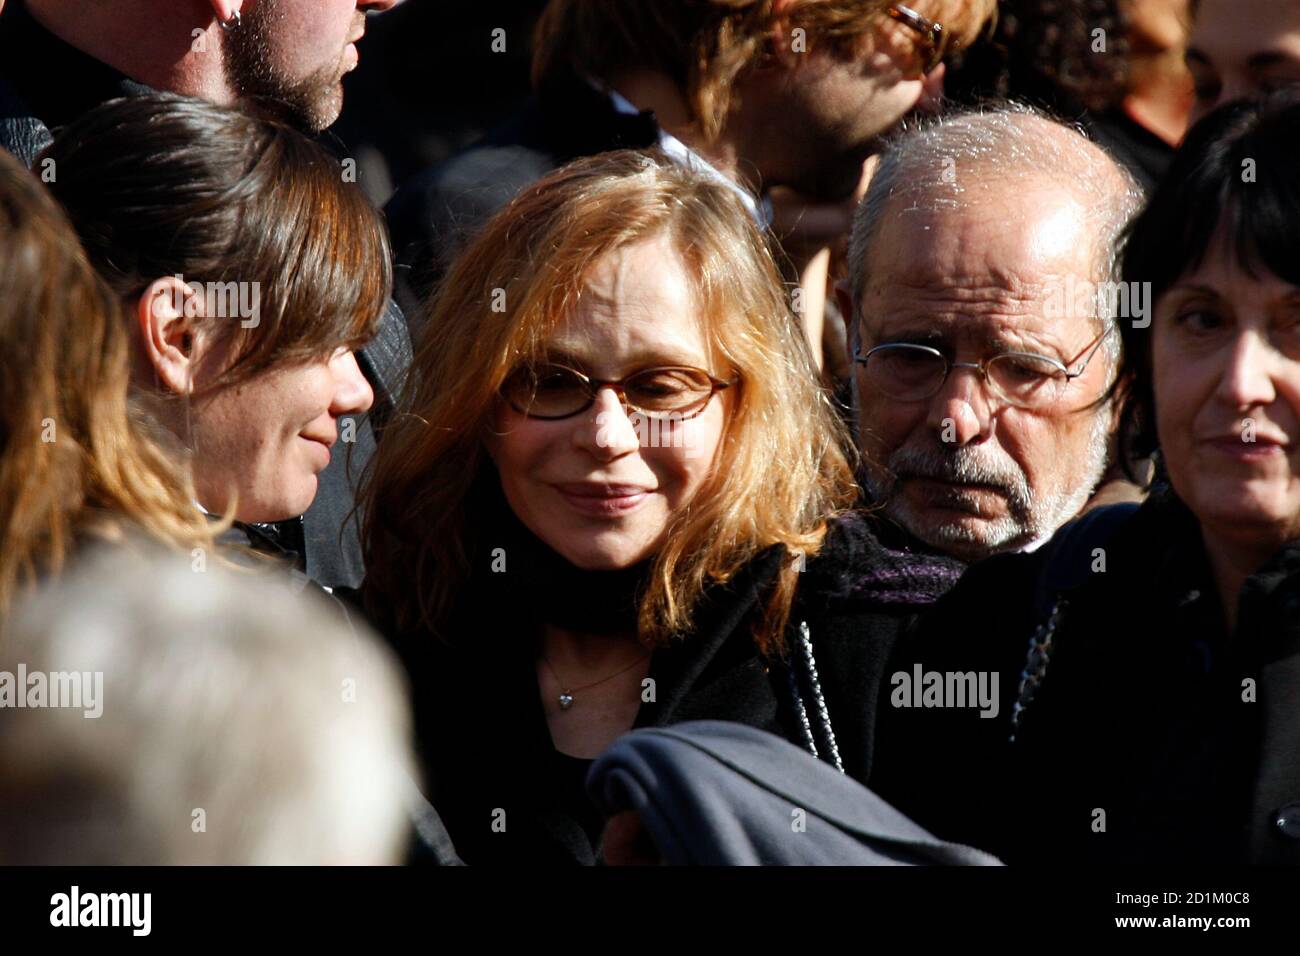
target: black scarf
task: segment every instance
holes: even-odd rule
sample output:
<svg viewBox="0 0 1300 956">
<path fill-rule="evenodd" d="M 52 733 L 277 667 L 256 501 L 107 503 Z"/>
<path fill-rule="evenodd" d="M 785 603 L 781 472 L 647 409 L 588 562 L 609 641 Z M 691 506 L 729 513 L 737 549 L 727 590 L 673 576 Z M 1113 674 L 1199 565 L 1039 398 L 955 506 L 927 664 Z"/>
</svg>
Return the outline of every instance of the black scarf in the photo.
<svg viewBox="0 0 1300 956">
<path fill-rule="evenodd" d="M 577 567 L 541 540 L 516 517 L 498 489 L 490 508 L 489 533 L 482 538 L 469 595 L 478 595 L 480 612 L 485 607 L 515 612 L 537 624 L 549 623 L 572 631 L 595 634 L 636 631 L 638 608 L 653 560 L 649 558 L 626 568 L 614 570 L 588 570 Z"/>
</svg>

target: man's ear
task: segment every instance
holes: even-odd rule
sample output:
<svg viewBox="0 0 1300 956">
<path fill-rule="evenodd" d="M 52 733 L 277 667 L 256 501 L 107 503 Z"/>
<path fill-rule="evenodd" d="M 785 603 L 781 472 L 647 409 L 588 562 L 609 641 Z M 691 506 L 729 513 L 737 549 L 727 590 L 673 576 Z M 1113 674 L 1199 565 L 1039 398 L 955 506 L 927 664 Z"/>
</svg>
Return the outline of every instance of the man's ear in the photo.
<svg viewBox="0 0 1300 956">
<path fill-rule="evenodd" d="M 220 23 L 227 23 L 233 18 L 236 12 L 240 11 L 244 4 L 244 0 L 208 0 L 214 15 Z"/>
<path fill-rule="evenodd" d="M 833 284 L 833 290 L 837 304 L 843 317 L 846 337 L 846 353 L 850 360 L 854 358 L 854 337 L 858 322 L 858 317 L 854 305 L 853 298 L 846 280 L 840 279 Z"/>
<path fill-rule="evenodd" d="M 194 375 L 197 367 L 197 352 L 195 344 L 194 318 L 202 316 L 203 300 L 178 276 L 157 279 L 145 290 L 137 304 L 136 316 L 145 357 L 156 378 L 169 392 L 185 396 L 192 392 Z"/>
</svg>

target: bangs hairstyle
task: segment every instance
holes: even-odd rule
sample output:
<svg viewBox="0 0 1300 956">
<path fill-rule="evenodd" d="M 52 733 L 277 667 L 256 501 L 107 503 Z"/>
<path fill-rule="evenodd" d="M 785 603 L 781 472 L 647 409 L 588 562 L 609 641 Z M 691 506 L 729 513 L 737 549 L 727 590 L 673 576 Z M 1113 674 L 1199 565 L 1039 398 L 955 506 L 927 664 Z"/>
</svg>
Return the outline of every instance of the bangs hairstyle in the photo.
<svg viewBox="0 0 1300 956">
<path fill-rule="evenodd" d="M 550 0 L 534 31 L 533 83 L 538 90 L 561 71 L 575 71 L 607 82 L 619 71 L 640 67 L 664 73 L 682 90 L 706 140 L 715 140 L 725 124 L 737 77 L 773 53 L 777 30 L 783 35 L 783 50 L 791 53 L 795 28 L 804 30 L 809 50 L 824 49 L 844 59 L 861 57 L 865 41 L 875 29 L 902 53 L 912 48 L 920 39 L 912 30 L 886 17 L 892 0 L 792 0 L 778 16 L 775 0 Z M 996 8 L 996 0 L 917 0 L 921 13 L 941 22 L 951 38 L 949 49 L 954 51 L 973 41 Z"/>
<path fill-rule="evenodd" d="M 232 291 L 237 283 L 255 283 L 259 302 L 259 322 L 246 328 L 229 306 L 226 318 L 208 317 L 207 322 L 220 323 L 217 339 L 229 343 L 231 359 L 214 388 L 242 381 L 276 364 L 316 359 L 342 347 L 355 349 L 373 337 L 391 292 L 392 278 L 388 237 L 382 219 L 357 185 L 345 181 L 343 167 L 329 152 L 282 122 L 190 98 L 162 93 L 110 101 L 67 125 L 36 163 L 54 162 L 50 188 L 65 209 L 94 266 L 130 308 L 156 279 L 179 275 L 186 281 Z"/>
<path fill-rule="evenodd" d="M 173 459 L 129 403 L 130 345 L 117 300 L 87 262 L 65 217 L 37 180 L 10 155 L 0 149 L 0 543 L 0 619 L 7 613 L 15 597 L 45 575 L 57 573 L 86 535 L 119 538 L 129 525 L 171 548 L 212 550 L 215 527 L 192 503 L 194 495 L 188 479 L 170 463 Z"/>
<path fill-rule="evenodd" d="M 484 440 L 498 407 L 500 386 L 514 369 L 544 352 L 548 334 L 579 305 L 588 275 L 603 256 L 626 245 L 666 237 L 684 264 L 718 376 L 738 378 L 717 461 L 691 504 L 674 516 L 657 551 L 639 612 L 639 637 L 654 646 L 689 633 L 693 612 L 707 584 L 727 581 L 749 561 L 776 544 L 809 556 L 820 548 L 829 515 L 852 506 L 856 498 L 848 435 L 818 379 L 801 327 L 791 313 L 771 253 L 743 205 L 727 187 L 678 167 L 659 152 L 616 151 L 577 161 L 529 187 L 493 218 L 449 272 L 435 299 L 399 411 L 385 433 L 363 496 L 367 607 L 399 633 L 421 626 L 444 638 L 456 596 L 475 567 L 485 567 L 492 541 L 483 540 L 487 509 L 506 507 Z M 779 653 L 798 575 L 794 562 L 786 562 L 755 627 L 755 640 L 764 653 Z"/>
<path fill-rule="evenodd" d="M 1268 274 L 1300 287 L 1300 89 L 1291 88 L 1261 100 L 1228 103 L 1206 116 L 1191 130 L 1147 206 L 1131 227 L 1123 263 L 1124 282 L 1150 282 L 1152 309 L 1177 280 L 1198 270 L 1208 257 L 1226 253 L 1253 279 Z M 1121 376 L 1129 388 L 1122 415 L 1121 434 L 1129 436 L 1131 457 L 1147 458 L 1158 448 L 1151 367 L 1152 328 L 1134 328 L 1131 322 L 1120 321 L 1125 360 Z"/>
</svg>

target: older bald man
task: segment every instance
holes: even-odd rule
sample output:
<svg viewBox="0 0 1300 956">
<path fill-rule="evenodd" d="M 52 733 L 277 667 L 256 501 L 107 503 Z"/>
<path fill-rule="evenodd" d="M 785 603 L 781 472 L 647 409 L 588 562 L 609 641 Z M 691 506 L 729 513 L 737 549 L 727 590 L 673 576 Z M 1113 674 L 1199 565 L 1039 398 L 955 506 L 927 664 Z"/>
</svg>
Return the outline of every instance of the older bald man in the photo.
<svg viewBox="0 0 1300 956">
<path fill-rule="evenodd" d="M 1115 376 L 1120 345 L 1112 330 L 1115 313 L 1143 308 L 1140 291 L 1120 288 L 1115 273 L 1118 236 L 1143 199 L 1138 185 L 1106 153 L 1075 130 L 1020 107 L 945 116 L 896 140 L 883 156 L 856 218 L 850 250 L 850 288 L 841 290 L 855 370 L 855 404 L 866 486 L 871 497 L 912 543 L 970 562 L 1001 551 L 1034 548 L 1081 510 L 1105 471 L 1114 415 L 1107 394 Z"/>
</svg>

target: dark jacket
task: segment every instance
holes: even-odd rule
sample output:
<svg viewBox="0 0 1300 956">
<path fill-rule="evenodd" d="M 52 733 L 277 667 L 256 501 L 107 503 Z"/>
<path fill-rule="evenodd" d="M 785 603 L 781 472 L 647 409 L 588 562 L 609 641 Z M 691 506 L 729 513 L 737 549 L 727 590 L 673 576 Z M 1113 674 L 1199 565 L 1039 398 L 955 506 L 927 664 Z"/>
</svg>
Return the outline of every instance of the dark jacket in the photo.
<svg viewBox="0 0 1300 956">
<path fill-rule="evenodd" d="M 1163 488 L 1104 538 L 1056 551 L 1070 526 L 1037 553 L 1000 556 L 973 567 L 898 645 L 889 672 L 998 670 L 1002 687 L 997 718 L 981 718 L 974 709 L 903 707 L 883 688 L 872 788 L 938 836 L 986 848 L 1009 862 L 1165 863 L 1169 864 L 1300 863 L 1300 543 L 1287 546 L 1247 581 L 1240 595 L 1237 630 L 1229 634 L 1195 518 L 1171 492 Z M 1073 579 L 1071 587 L 1041 587 L 1045 580 Z M 1029 654 L 1031 635 L 1047 652 Z"/>
<path fill-rule="evenodd" d="M 551 81 L 529 99 L 523 109 L 470 148 L 413 177 L 403 185 L 385 207 L 398 263 L 397 296 L 418 332 L 419 306 L 481 226 L 526 186 L 573 159 L 621 148 L 645 148 L 657 144 L 659 132 L 653 113 L 647 111 L 635 116 L 617 113 L 607 96 L 576 76 L 566 74 Z"/>
<path fill-rule="evenodd" d="M 417 735 L 428 777 L 430 794 L 462 858 L 469 864 L 593 864 L 602 820 L 583 790 L 589 762 L 560 755 L 553 747 L 541 703 L 535 669 L 536 602 L 525 585 L 485 573 L 469 583 L 463 603 L 471 609 L 452 647 L 423 633 L 405 634 L 393 641 L 409 670 L 415 702 Z M 835 522 L 824 551 L 805 565 L 788 637 L 798 643 L 801 623 L 807 624 L 822 695 L 844 771 L 861 781 L 869 774 L 877 690 L 898 621 L 934 600 L 958 577 L 958 566 L 945 560 L 888 550 L 874 537 L 867 519 L 854 515 Z M 653 654 L 649 672 L 655 700 L 642 702 L 634 727 L 656 727 L 692 720 L 727 720 L 770 731 L 808 750 L 810 734 L 798 710 L 801 700 L 822 759 L 832 759 L 820 726 L 817 699 L 798 665 L 766 661 L 757 652 L 750 630 L 763 590 L 787 559 L 779 546 L 762 553 L 726 586 L 711 590 L 698 611 L 693 636 Z M 791 692 L 790 674 L 795 673 L 800 693 Z"/>
<path fill-rule="evenodd" d="M 30 164 L 51 139 L 52 131 L 108 100 L 153 92 L 144 86 L 60 40 L 32 18 L 22 0 L 9 0 L 0 16 L 0 146 Z M 358 587 L 364 573 L 356 522 L 347 518 L 352 509 L 356 479 L 374 451 L 376 434 L 392 408 L 393 398 L 412 360 L 409 335 L 402 311 L 391 300 L 375 339 L 357 354 L 359 366 L 374 389 L 375 402 L 369 414 L 356 418 L 355 443 L 337 446 L 325 471 L 320 474 L 317 497 L 301 521 L 306 572 L 325 586 Z M 298 533 L 299 519 L 293 519 L 282 533 L 291 541 Z"/>
</svg>

